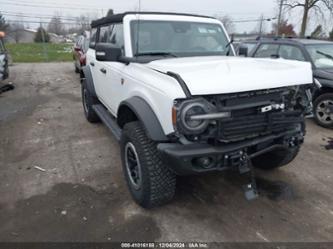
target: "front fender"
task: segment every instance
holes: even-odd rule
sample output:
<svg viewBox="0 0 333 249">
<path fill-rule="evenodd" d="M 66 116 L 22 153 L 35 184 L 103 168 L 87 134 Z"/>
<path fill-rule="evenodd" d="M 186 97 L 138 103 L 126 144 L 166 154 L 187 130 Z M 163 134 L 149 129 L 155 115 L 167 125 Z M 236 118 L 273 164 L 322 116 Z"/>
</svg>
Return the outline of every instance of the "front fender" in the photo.
<svg viewBox="0 0 333 249">
<path fill-rule="evenodd" d="M 160 122 L 157 117 L 153 110 L 145 100 L 139 97 L 131 97 L 130 99 L 123 101 L 120 105 L 119 110 L 121 110 L 121 108 L 125 106 L 131 110 L 136 116 L 143 125 L 149 138 L 153 140 L 154 141 L 162 142 L 166 142 L 170 139 L 165 135 Z M 117 114 L 118 118 L 120 114 L 118 110 L 118 116 Z"/>
</svg>

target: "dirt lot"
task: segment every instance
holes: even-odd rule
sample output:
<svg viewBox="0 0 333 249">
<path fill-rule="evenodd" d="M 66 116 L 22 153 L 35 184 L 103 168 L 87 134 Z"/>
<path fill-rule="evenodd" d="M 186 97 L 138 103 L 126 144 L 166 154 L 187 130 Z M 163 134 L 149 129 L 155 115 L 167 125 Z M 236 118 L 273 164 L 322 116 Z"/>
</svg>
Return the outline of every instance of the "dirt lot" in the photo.
<svg viewBox="0 0 333 249">
<path fill-rule="evenodd" d="M 309 119 L 306 142 L 297 160 L 287 167 L 270 173 L 256 171 L 259 182 L 261 197 L 255 201 L 247 202 L 240 187 L 241 178 L 235 173 L 219 173 L 198 177 L 179 178 L 176 199 L 170 205 L 149 211 L 142 209 L 133 203 L 126 188 L 122 173 L 117 142 L 103 125 L 92 125 L 85 120 L 81 105 L 79 77 L 74 74 L 74 66 L 70 63 L 48 64 L 17 64 L 11 67 L 11 80 L 16 86 L 16 90 L 0 95 L 0 241 L 156 241 L 240 241 L 276 241 L 280 242 L 301 241 L 333 241 L 333 150 L 324 149 L 333 137 L 333 131 L 320 128 Z M 37 169 L 33 166 L 44 168 L 45 172 Z"/>
</svg>

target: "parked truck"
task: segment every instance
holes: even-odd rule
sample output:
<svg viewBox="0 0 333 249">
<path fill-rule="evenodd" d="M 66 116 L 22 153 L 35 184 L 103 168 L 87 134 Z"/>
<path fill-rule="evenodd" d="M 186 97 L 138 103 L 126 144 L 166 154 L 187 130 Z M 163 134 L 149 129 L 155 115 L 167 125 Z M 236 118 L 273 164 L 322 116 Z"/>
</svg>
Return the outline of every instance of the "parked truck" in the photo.
<svg viewBox="0 0 333 249">
<path fill-rule="evenodd" d="M 308 94 L 313 85 L 311 63 L 303 62 L 235 57 L 234 49 L 222 23 L 215 18 L 197 15 L 149 12 L 128 12 L 106 17 L 92 22 L 91 40 L 87 54 L 87 66 L 83 68 L 82 95 L 84 113 L 88 121 L 92 123 L 103 121 L 119 141 L 124 175 L 133 198 L 141 206 L 149 208 L 164 204 L 171 200 L 175 193 L 177 175 L 201 174 L 235 169 L 248 178 L 248 184 L 244 185 L 245 196 L 249 199 L 256 198 L 257 193 L 253 167 L 270 170 L 289 164 L 297 155 L 304 140 L 305 132 L 304 113 L 311 101 Z"/>
</svg>

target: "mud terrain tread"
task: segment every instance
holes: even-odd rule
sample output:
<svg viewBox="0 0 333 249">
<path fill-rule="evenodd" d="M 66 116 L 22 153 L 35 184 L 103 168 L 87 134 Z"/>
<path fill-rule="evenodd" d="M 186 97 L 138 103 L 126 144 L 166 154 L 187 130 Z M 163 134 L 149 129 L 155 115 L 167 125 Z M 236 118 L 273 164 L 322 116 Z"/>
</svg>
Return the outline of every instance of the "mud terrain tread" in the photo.
<svg viewBox="0 0 333 249">
<path fill-rule="evenodd" d="M 131 141 L 136 148 L 142 169 L 143 187 L 143 193 L 142 198 L 137 198 L 130 185 L 129 179 L 126 177 L 127 182 L 134 198 L 138 204 L 146 208 L 150 208 L 162 205 L 170 201 L 174 197 L 176 185 L 176 175 L 166 167 L 163 162 L 159 152 L 158 152 L 156 143 L 148 138 L 145 131 L 140 122 L 132 122 L 125 125 L 123 132 L 122 143 L 122 156 L 125 176 L 127 174 L 124 162 L 124 148 L 127 141 Z"/>
<path fill-rule="evenodd" d="M 93 107 L 94 104 L 98 104 L 100 102 L 96 98 L 92 96 L 88 89 L 87 89 L 85 85 L 85 83 L 84 79 L 81 85 L 82 102 L 85 116 L 87 120 L 91 123 L 99 123 L 100 121 L 100 119 L 94 110 Z M 87 108 L 88 110 L 87 113 L 84 107 L 84 99 L 83 94 L 84 96 L 84 90 L 88 91 L 87 92 L 86 100 L 87 104 Z"/>
</svg>

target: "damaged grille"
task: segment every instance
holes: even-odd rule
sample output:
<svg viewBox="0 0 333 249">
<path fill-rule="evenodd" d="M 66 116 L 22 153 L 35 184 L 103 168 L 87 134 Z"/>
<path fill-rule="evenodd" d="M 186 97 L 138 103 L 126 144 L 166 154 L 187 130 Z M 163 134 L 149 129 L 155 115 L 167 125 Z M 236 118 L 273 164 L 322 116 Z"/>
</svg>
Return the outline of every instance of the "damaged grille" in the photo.
<svg viewBox="0 0 333 249">
<path fill-rule="evenodd" d="M 284 112 L 279 112 L 263 114 L 251 115 L 246 115 L 232 118 L 228 121 L 218 121 L 217 137 L 221 141 L 234 141 L 246 139 L 256 136 L 282 132 L 295 129 L 300 122 L 302 122 L 303 118 L 300 111 L 286 111 Z"/>
<path fill-rule="evenodd" d="M 216 120 L 216 125 L 214 131 L 209 134 L 214 135 L 217 140 L 223 142 L 230 142 L 239 141 L 251 138 L 270 134 L 279 133 L 291 130 L 299 129 L 300 125 L 304 120 L 303 114 L 303 110 L 295 108 L 295 103 L 292 103 L 295 99 L 291 90 L 284 88 L 267 91 L 263 91 L 243 93 L 238 95 L 228 95 L 216 96 L 209 98 L 209 102 L 215 105 L 218 111 L 231 111 L 231 118 L 227 119 Z M 285 108 L 277 110 L 270 110 L 266 112 L 261 111 L 263 107 L 272 105 L 273 104 L 283 104 Z"/>
</svg>

